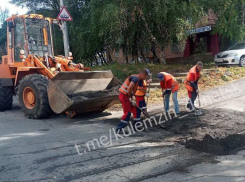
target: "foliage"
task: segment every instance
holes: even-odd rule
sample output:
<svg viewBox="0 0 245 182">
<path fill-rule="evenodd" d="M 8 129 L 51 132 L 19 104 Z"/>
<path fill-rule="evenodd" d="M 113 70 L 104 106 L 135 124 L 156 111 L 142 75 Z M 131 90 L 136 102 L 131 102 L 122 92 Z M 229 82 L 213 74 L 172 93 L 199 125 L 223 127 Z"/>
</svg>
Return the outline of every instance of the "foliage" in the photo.
<svg viewBox="0 0 245 182">
<path fill-rule="evenodd" d="M 10 2 L 18 6 L 27 7 L 32 13 L 32 11 L 43 10 L 47 10 L 51 11 L 53 10 L 57 12 L 58 14 L 60 7 L 60 5 L 59 0 L 11 0 Z"/>
<path fill-rule="evenodd" d="M 211 8 L 216 15 L 218 19 L 216 22 L 215 26 L 213 28 L 213 32 L 211 33 L 218 33 L 224 38 L 228 38 L 232 40 L 239 41 L 245 40 L 244 39 L 245 33 L 245 29 L 244 22 L 245 24 L 244 6 L 245 0 L 208 0 L 210 1 L 202 0 L 198 0 L 201 2 L 199 2 L 203 7 L 204 11 L 208 11 Z M 212 5 L 210 8 L 210 4 Z"/>
<path fill-rule="evenodd" d="M 2 57 L 2 56 L 6 54 L 6 45 L 7 37 L 6 33 L 7 29 L 7 23 L 4 21 L 6 20 L 8 15 L 8 11 L 7 9 L 3 10 L 0 7 L 0 61 Z"/>
<path fill-rule="evenodd" d="M 7 9 L 3 10 L 0 6 L 0 28 L 1 26 L 7 18 L 9 13 L 9 10 Z"/>
<path fill-rule="evenodd" d="M 229 38 L 239 41 L 243 39 L 245 31 L 244 26 L 244 0 L 177 0 L 133 0 L 79 0 L 66 0 L 66 6 L 73 17 L 73 21 L 68 23 L 69 27 L 69 32 L 70 46 L 75 59 L 85 63 L 91 63 L 95 58 L 96 53 L 105 52 L 110 52 L 107 50 L 117 50 L 122 49 L 126 57 L 130 54 L 136 56 L 135 62 L 137 63 L 138 54 L 144 54 L 142 50 L 146 48 L 153 50 L 157 47 L 160 48 L 160 60 L 164 57 L 163 50 L 165 45 L 174 44 L 178 44 L 181 51 L 184 50 L 188 30 L 195 28 L 196 24 L 201 22 L 203 18 L 207 15 L 211 8 L 218 18 L 214 27 L 212 27 L 213 33 L 217 33 L 221 34 L 223 38 Z M 53 17 L 57 16 L 59 9 L 59 0 L 12 0 L 12 3 L 28 7 L 32 13 L 37 12 Z M 62 43 L 60 37 L 57 45 Z M 62 45 L 56 47 L 60 49 Z"/>
</svg>

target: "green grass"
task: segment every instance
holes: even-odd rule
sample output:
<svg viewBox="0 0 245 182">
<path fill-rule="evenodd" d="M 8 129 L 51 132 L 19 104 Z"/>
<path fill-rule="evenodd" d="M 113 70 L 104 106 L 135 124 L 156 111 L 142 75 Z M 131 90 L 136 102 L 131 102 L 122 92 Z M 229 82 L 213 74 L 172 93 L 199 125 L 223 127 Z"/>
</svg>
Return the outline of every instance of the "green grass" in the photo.
<svg viewBox="0 0 245 182">
<path fill-rule="evenodd" d="M 153 75 L 153 79 L 154 77 L 156 78 L 157 73 L 162 72 L 167 72 L 173 74 L 173 73 L 188 72 L 191 67 L 195 65 L 193 64 L 180 64 L 182 63 L 170 64 L 166 65 L 160 64 L 149 64 L 141 63 L 137 65 L 127 64 L 123 64 L 116 63 L 106 66 L 105 64 L 104 66 L 92 67 L 91 68 L 92 71 L 109 70 L 111 70 L 112 71 L 114 76 L 118 78 L 119 80 L 123 82 L 127 77 L 133 74 L 138 74 L 140 70 L 148 68 L 152 73 Z M 214 64 L 209 62 L 208 63 L 204 63 L 204 67 L 207 68 L 213 68 L 214 66 Z"/>
</svg>

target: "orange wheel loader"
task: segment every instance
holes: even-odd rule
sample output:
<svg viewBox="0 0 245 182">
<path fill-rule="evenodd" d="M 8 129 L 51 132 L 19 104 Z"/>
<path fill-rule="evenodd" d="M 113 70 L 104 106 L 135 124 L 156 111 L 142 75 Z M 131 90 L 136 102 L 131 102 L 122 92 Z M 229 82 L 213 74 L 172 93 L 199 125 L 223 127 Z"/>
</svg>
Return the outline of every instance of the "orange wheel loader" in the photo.
<svg viewBox="0 0 245 182">
<path fill-rule="evenodd" d="M 29 15 L 14 15 L 7 19 L 7 55 L 2 56 L 2 62 L 0 65 L 0 111 L 10 110 L 12 108 L 13 96 L 17 95 L 20 107 L 26 116 L 36 119 L 49 117 L 53 112 L 58 114 L 66 113 L 70 119 L 77 114 L 94 113 L 101 112 L 113 105 L 119 102 L 117 93 L 96 96 L 96 94 L 92 97 L 76 97 L 76 99 L 70 96 L 81 93 L 90 92 L 110 92 L 110 89 L 117 87 L 121 84 L 113 75 L 111 71 L 97 71 L 99 72 L 86 71 L 90 68 L 84 68 L 82 64 L 74 64 L 71 52 L 68 57 L 60 56 L 54 56 L 52 33 L 52 24 L 57 22 L 55 19 L 47 18 L 37 14 L 31 14 Z"/>
</svg>

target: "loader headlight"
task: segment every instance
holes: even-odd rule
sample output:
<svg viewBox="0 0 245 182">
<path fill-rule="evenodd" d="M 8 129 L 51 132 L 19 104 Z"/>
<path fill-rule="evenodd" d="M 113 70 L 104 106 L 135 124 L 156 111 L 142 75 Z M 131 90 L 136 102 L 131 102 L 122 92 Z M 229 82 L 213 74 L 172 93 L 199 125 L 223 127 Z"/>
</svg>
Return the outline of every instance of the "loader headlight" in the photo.
<svg viewBox="0 0 245 182">
<path fill-rule="evenodd" d="M 72 57 L 72 52 L 70 52 L 68 53 L 69 57 Z"/>
<path fill-rule="evenodd" d="M 25 51 L 24 50 L 20 50 L 20 54 L 23 55 L 25 54 Z"/>
</svg>

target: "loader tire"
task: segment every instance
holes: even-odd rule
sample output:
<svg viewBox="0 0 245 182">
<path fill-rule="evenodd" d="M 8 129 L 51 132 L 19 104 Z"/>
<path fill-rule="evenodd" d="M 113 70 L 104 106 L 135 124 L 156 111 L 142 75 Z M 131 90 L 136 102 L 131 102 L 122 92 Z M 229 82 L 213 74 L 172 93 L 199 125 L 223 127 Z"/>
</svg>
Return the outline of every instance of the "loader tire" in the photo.
<svg viewBox="0 0 245 182">
<path fill-rule="evenodd" d="M 36 119 L 47 118 L 51 116 L 53 112 L 52 111 L 49 104 L 47 91 L 48 79 L 42 75 L 34 74 L 33 74 L 23 77 L 19 84 L 17 95 L 18 93 L 19 102 L 21 109 L 30 119 Z"/>
<path fill-rule="evenodd" d="M 13 88 L 11 87 L 4 87 L 0 86 L 0 111 L 3 111 L 12 109 L 13 101 Z"/>
</svg>

